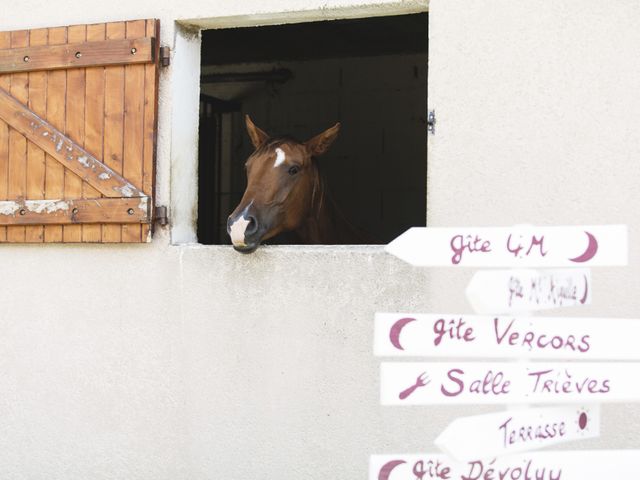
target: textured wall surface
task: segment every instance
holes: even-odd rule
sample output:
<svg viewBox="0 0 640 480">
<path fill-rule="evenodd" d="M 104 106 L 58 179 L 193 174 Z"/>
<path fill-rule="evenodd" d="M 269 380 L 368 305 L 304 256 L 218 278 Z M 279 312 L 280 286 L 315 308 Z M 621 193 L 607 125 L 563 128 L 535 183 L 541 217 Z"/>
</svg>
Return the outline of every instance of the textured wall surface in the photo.
<svg viewBox="0 0 640 480">
<path fill-rule="evenodd" d="M 165 231 L 148 246 L 4 246 L 0 250 L 0 470 L 1 478 L 260 479 L 364 478 L 369 454 L 431 451 L 433 438 L 456 416 L 491 409 L 442 407 L 381 408 L 378 403 L 378 360 L 372 356 L 372 322 L 374 311 L 469 312 L 463 291 L 472 271 L 412 268 L 388 256 L 378 247 L 273 247 L 244 257 L 225 247 L 172 246 Z M 431 225 L 539 223 L 629 223 L 631 239 L 630 267 L 594 270 L 594 305 L 568 314 L 638 317 L 640 301 L 634 290 L 638 275 L 637 216 L 640 146 L 638 80 L 640 76 L 640 4 L 634 1 L 604 2 L 593 0 L 554 2 L 433 0 L 431 4 L 429 102 L 438 114 L 437 135 L 430 137 L 428 219 Z M 270 22 L 270 11 L 282 21 L 335 15 L 356 1 L 254 0 L 243 2 L 153 1 L 93 3 L 69 0 L 55 4 L 33 0 L 11 3 L 11 14 L 0 17 L 0 30 L 152 16 L 162 18 L 165 43 L 174 44 L 173 20 L 201 17 L 211 24 L 230 18 Z M 640 412 L 635 405 L 606 406 L 601 439 L 578 443 L 575 448 L 640 448 Z M 162 74 L 159 143 L 159 202 L 168 204 L 171 187 L 170 171 L 175 69 Z M 410 11 L 424 8 L 422 1 L 364 5 L 362 12 Z"/>
<path fill-rule="evenodd" d="M 638 247 L 640 191 L 637 187 L 640 176 L 640 97 L 637 93 L 640 76 L 640 28 L 640 3 L 632 1 L 608 2 L 574 0 L 530 2 L 505 0 L 470 2 L 462 0 L 435 0 L 430 3 L 429 104 L 437 113 L 437 132 L 429 141 L 427 221 L 431 226 L 537 224 L 546 225 L 623 223 L 629 225 L 629 267 L 593 269 L 593 304 L 589 308 L 563 310 L 560 314 L 570 316 L 639 317 L 640 297 L 634 292 L 640 272 L 640 251 Z M 640 448 L 640 411 L 636 405 L 605 406 L 600 440 L 572 444 L 569 448 Z M 461 297 L 462 282 L 450 272 L 432 272 L 433 299 Z"/>
</svg>

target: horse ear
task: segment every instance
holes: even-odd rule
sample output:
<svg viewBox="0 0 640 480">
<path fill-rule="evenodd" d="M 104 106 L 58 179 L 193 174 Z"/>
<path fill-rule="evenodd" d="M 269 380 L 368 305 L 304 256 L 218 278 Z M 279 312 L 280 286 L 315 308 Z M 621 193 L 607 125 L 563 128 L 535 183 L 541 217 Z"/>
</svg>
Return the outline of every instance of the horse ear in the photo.
<svg viewBox="0 0 640 480">
<path fill-rule="evenodd" d="M 318 135 L 307 141 L 305 145 L 309 153 L 313 156 L 319 156 L 326 152 L 333 142 L 334 142 L 338 135 L 341 125 L 340 123 L 336 123 L 335 125 Z"/>
<path fill-rule="evenodd" d="M 269 139 L 269 135 L 255 125 L 248 114 L 245 116 L 245 120 L 248 133 L 255 148 L 261 147 L 260 146 Z"/>
</svg>

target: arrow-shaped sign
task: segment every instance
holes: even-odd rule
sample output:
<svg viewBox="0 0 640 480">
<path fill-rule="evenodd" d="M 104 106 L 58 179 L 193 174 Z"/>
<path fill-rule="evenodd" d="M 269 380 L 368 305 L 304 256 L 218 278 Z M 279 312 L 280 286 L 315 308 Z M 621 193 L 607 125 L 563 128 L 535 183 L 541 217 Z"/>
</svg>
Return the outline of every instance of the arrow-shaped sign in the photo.
<svg viewBox="0 0 640 480">
<path fill-rule="evenodd" d="M 526 267 L 550 267 L 615 266 L 627 264 L 627 227 L 623 225 L 611 225 L 609 226 L 572 226 L 542 227 L 530 226 L 482 228 L 463 227 L 457 228 L 445 228 L 417 227 L 411 228 L 387 245 L 386 251 L 416 266 Z"/>
<path fill-rule="evenodd" d="M 640 360 L 640 349 L 637 342 L 640 337 L 640 319 L 528 317 L 461 315 L 448 314 L 375 313 L 374 351 L 376 356 L 393 356 L 445 358 L 525 358 L 548 359 L 616 360 Z"/>
<path fill-rule="evenodd" d="M 598 437 L 600 432 L 600 408 L 598 404 L 585 407 L 571 406 L 514 410 L 475 416 L 457 418 L 445 429 L 434 442 L 444 453 L 456 460 L 463 461 L 529 451 L 571 441 Z"/>
<path fill-rule="evenodd" d="M 465 462 L 456 462 L 447 456 L 440 454 L 374 455 L 370 457 L 369 480 L 594 480 L 640 479 L 640 450 L 598 450 L 590 451 L 581 451 L 556 451 L 519 454 L 484 460 L 473 460 Z"/>
<path fill-rule="evenodd" d="M 466 290 L 466 296 L 475 312 L 482 314 L 488 314 L 526 312 L 563 307 L 587 305 L 591 303 L 591 277 L 589 269 L 572 269 L 539 271 L 519 269 L 521 270 L 485 270 L 476 272 L 472 278 Z"/>
<path fill-rule="evenodd" d="M 558 404 L 577 403 L 592 403 L 640 400 L 640 382 L 635 381 L 640 374 L 640 363 L 585 363 L 581 362 L 563 363 L 495 363 L 483 362 L 469 363 L 441 362 L 436 363 L 382 362 L 381 367 L 381 405 L 493 404 L 554 403 Z"/>
</svg>

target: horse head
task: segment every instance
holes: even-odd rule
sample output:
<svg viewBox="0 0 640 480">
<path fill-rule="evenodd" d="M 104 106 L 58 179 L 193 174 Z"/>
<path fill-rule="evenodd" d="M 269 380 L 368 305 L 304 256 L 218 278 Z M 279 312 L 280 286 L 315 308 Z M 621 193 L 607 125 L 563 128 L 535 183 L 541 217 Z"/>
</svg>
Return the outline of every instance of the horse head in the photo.
<svg viewBox="0 0 640 480">
<path fill-rule="evenodd" d="M 322 187 L 318 170 L 314 158 L 326 152 L 337 136 L 340 128 L 339 123 L 320 134 L 303 143 L 289 137 L 280 137 L 272 138 L 252 122 L 248 114 L 245 119 L 249 136 L 255 149 L 246 162 L 247 186 L 240 203 L 228 218 L 227 229 L 234 248 L 238 251 L 248 253 L 255 251 L 262 241 L 270 238 L 282 232 L 297 230 L 313 212 L 320 196 Z"/>
</svg>

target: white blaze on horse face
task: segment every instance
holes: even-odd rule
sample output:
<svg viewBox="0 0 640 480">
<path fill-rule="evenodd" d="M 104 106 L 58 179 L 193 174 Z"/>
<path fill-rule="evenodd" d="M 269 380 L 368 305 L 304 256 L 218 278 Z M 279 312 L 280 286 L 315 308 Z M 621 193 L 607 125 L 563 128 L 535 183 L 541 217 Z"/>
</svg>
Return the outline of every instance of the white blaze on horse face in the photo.
<svg viewBox="0 0 640 480">
<path fill-rule="evenodd" d="M 274 164 L 274 168 L 278 167 L 279 166 L 283 163 L 285 162 L 286 158 L 285 152 L 280 148 L 275 148 L 276 154 L 276 159 Z"/>
<path fill-rule="evenodd" d="M 248 206 L 244 209 L 241 215 L 230 227 L 230 237 L 232 242 L 234 246 L 242 247 L 246 246 L 245 239 L 245 235 L 246 229 L 250 222 L 249 218 L 246 218 L 249 207 L 253 204 L 253 199 Z"/>
</svg>

